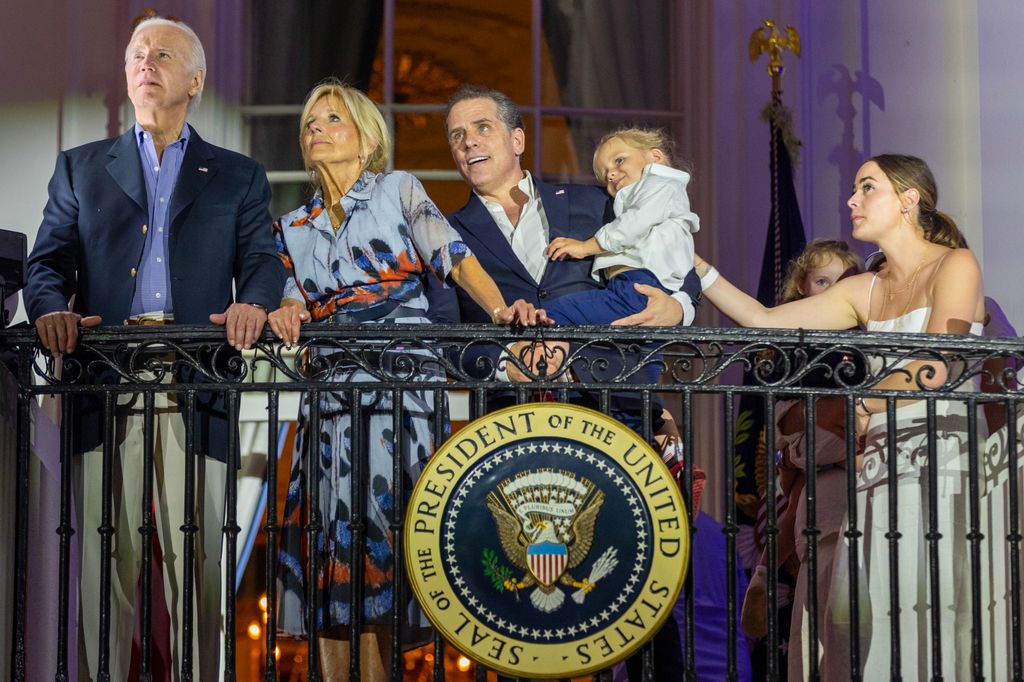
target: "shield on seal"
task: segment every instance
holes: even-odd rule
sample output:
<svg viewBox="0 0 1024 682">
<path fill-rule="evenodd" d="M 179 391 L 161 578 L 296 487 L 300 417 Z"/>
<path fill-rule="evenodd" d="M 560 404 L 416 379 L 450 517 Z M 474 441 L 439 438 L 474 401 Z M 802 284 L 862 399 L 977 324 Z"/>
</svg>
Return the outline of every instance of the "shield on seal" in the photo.
<svg viewBox="0 0 1024 682">
<path fill-rule="evenodd" d="M 562 574 L 565 570 L 568 558 L 566 546 L 562 544 L 544 542 L 529 545 L 527 549 L 527 560 L 529 571 L 540 583 L 546 587 L 554 583 Z"/>
</svg>

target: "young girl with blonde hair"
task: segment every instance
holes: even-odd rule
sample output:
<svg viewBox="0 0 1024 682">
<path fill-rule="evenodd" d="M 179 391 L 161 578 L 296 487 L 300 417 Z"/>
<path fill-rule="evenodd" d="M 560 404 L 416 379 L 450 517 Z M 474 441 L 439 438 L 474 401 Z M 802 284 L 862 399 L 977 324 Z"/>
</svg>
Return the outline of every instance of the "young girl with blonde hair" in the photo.
<svg viewBox="0 0 1024 682">
<path fill-rule="evenodd" d="M 808 669 L 805 641 L 809 634 L 807 540 L 805 533 L 807 519 L 805 487 L 807 479 L 806 431 L 803 398 L 785 398 L 775 402 L 775 445 L 779 453 L 778 462 L 779 488 L 789 501 L 777 520 L 776 567 L 781 567 L 794 556 L 798 566 L 789 637 L 789 680 L 803 680 Z M 834 554 L 846 509 L 845 483 L 846 437 L 843 398 L 821 397 L 816 403 L 815 451 L 814 455 L 816 491 L 819 502 L 816 508 L 816 581 L 818 633 L 825 632 L 823 614 L 827 611 Z M 820 295 L 841 280 L 862 271 L 862 262 L 845 241 L 820 239 L 808 243 L 803 252 L 791 262 L 781 299 L 785 303 Z M 768 615 L 767 593 L 768 560 L 765 548 L 751 578 L 741 612 L 741 625 L 748 636 L 758 638 L 767 635 Z M 801 385 L 831 385 L 817 372 L 812 372 Z M 845 358 L 837 356 L 824 359 L 824 365 L 834 366 Z"/>
</svg>

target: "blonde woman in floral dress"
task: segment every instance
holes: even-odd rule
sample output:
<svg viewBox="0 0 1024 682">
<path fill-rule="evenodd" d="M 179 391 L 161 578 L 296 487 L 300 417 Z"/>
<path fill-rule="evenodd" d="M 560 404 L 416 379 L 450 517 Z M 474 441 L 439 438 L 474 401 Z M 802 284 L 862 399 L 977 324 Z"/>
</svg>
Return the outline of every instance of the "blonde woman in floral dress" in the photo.
<svg viewBox="0 0 1024 682">
<path fill-rule="evenodd" d="M 364 93 L 332 80 L 315 87 L 306 100 L 300 123 L 300 141 L 304 162 L 317 190 L 310 202 L 283 216 L 274 226 L 279 252 L 289 274 L 280 308 L 268 317 L 273 330 L 287 345 L 298 342 L 301 324 L 427 324 L 423 276 L 453 281 L 467 291 L 500 324 L 518 318 L 529 324 L 537 319 L 533 307 L 521 300 L 507 307 L 496 286 L 410 173 L 386 172 L 390 144 L 387 129 L 378 109 Z M 279 623 L 283 633 L 307 637 L 307 609 L 315 609 L 323 676 L 327 679 L 348 679 L 352 539 L 350 530 L 353 445 L 349 392 L 341 390 L 321 394 L 319 423 L 309 424 L 307 404 L 302 410 L 281 539 Z M 362 679 L 381 679 L 390 673 L 391 608 L 397 608 L 410 629 L 427 625 L 413 604 L 396 604 L 395 569 L 390 524 L 394 506 L 393 455 L 399 457 L 411 483 L 433 450 L 435 405 L 429 392 L 403 391 L 401 453 L 393 453 L 392 392 L 383 390 L 361 393 L 361 430 L 368 453 L 369 487 L 364 492 L 365 544 L 356 551 L 363 556 L 363 582 L 361 656 Z M 307 576 L 302 520 L 307 475 L 317 477 L 320 505 L 307 511 L 322 524 L 317 576 Z M 374 376 L 351 365 L 333 378 L 340 382 L 375 381 Z M 316 471 L 305 471 L 304 444 L 310 438 L 318 439 Z M 315 581 L 316 604 L 305 603 L 306 581 Z M 313 353 L 338 353 L 335 349 L 313 349 Z M 390 358 L 387 352 L 380 359 L 385 368 Z M 419 379 L 444 380 L 424 373 Z"/>
</svg>

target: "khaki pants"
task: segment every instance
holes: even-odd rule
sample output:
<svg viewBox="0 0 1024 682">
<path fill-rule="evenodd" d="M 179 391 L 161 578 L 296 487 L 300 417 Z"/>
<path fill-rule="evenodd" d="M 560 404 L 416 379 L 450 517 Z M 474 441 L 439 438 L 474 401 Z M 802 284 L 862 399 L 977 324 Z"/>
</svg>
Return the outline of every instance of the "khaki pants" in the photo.
<svg viewBox="0 0 1024 682">
<path fill-rule="evenodd" d="M 115 529 L 111 539 L 110 640 L 110 680 L 128 680 L 135 619 L 136 586 L 141 572 L 142 548 L 143 470 L 144 435 L 143 396 L 120 395 L 115 419 L 116 445 L 112 469 L 112 522 Z M 171 621 L 173 679 L 181 679 L 184 590 L 184 537 L 185 429 L 174 395 L 154 394 L 153 499 L 156 526 L 163 555 L 164 592 Z M 195 536 L 192 642 L 193 675 L 196 680 L 216 680 L 219 675 L 219 656 L 222 634 L 220 567 L 224 505 L 225 463 L 199 455 L 195 461 L 195 520 L 199 530 Z M 76 506 L 82 548 L 79 643 L 79 679 L 95 680 L 99 670 L 101 593 L 100 586 L 101 557 L 102 493 L 103 446 L 74 458 Z"/>
</svg>

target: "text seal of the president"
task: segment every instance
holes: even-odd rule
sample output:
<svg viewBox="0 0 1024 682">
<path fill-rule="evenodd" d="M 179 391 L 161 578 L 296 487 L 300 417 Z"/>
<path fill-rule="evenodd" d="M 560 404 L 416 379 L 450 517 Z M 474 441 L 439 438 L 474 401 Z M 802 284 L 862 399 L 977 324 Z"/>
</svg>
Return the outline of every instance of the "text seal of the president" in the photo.
<svg viewBox="0 0 1024 682">
<path fill-rule="evenodd" d="M 408 576 L 421 605 L 442 635 L 462 652 L 493 670 L 520 677 L 565 678 L 602 670 L 633 653 L 657 631 L 674 606 L 685 576 L 690 549 L 689 528 L 683 500 L 675 480 L 651 447 L 630 428 L 594 410 L 546 401 L 499 410 L 468 424 L 442 446 L 426 466 L 408 503 L 404 528 Z"/>
</svg>

